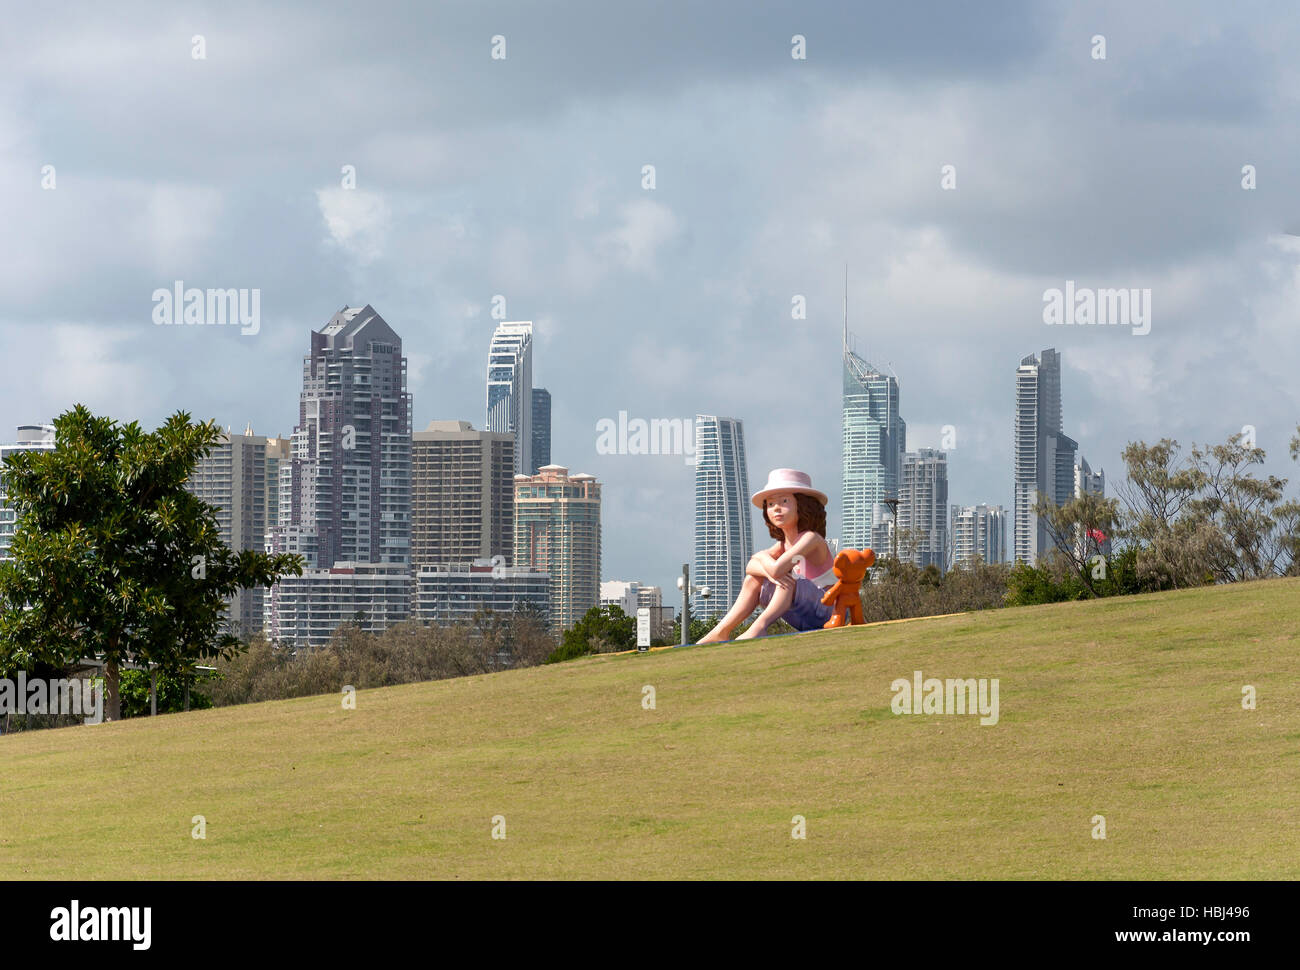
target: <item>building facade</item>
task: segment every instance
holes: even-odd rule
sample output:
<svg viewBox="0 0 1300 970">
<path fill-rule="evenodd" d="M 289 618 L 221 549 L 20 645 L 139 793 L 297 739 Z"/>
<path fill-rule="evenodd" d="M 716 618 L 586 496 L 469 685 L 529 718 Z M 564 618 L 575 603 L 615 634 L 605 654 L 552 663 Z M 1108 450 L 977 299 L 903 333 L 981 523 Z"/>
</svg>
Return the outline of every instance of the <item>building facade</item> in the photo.
<svg viewBox="0 0 1300 970">
<path fill-rule="evenodd" d="M 494 432 L 512 434 L 515 441 L 514 474 L 529 474 L 533 466 L 532 455 L 532 345 L 533 325 L 531 321 L 500 323 L 496 329 L 490 343 L 486 389 L 486 430 Z"/>
<path fill-rule="evenodd" d="M 533 388 L 532 393 L 532 446 L 530 474 L 536 474 L 539 468 L 551 462 L 551 396 L 548 390 L 543 388 Z"/>
<path fill-rule="evenodd" d="M 739 419 L 710 415 L 695 415 L 695 508 L 694 561 L 691 577 L 692 585 L 709 586 L 712 600 L 724 613 L 740 594 L 748 561 L 755 551 L 743 424 Z"/>
<path fill-rule="evenodd" d="M 649 610 L 652 638 L 666 639 L 670 634 L 675 617 L 673 608 L 662 603 L 662 587 L 645 585 L 634 581 L 605 581 L 600 584 L 600 606 L 617 605 L 627 615 L 635 618 L 642 607 Z"/>
<path fill-rule="evenodd" d="M 425 430 L 412 434 L 412 511 L 411 558 L 413 571 L 428 563 L 460 563 L 499 557 L 498 564 L 508 565 L 513 558 L 514 438 L 508 434 L 475 430 L 468 421 L 432 421 Z"/>
<path fill-rule="evenodd" d="M 901 560 L 911 562 L 921 568 L 933 564 L 942 571 L 947 569 L 949 557 L 947 454 L 931 448 L 905 453 L 899 492 L 897 532 L 898 554 Z"/>
<path fill-rule="evenodd" d="M 522 611 L 533 612 L 550 625 L 550 578 L 547 573 L 527 568 L 501 566 L 486 558 L 468 562 L 423 563 L 414 575 L 415 587 L 415 617 L 426 624 L 446 626 L 470 622 L 480 610 L 508 614 Z"/>
<path fill-rule="evenodd" d="M 16 511 L 9 502 L 3 483 L 3 460 L 6 456 L 23 451 L 53 451 L 56 445 L 54 425 L 28 425 L 18 427 L 14 443 L 10 444 L 0 445 L 0 561 L 10 558 L 9 550 L 17 527 Z"/>
<path fill-rule="evenodd" d="M 885 498 L 898 497 L 906 437 L 906 426 L 899 412 L 900 390 L 897 378 L 882 373 L 847 346 L 847 333 L 843 356 L 842 391 L 842 522 L 839 549 L 887 548 L 892 515 L 884 503 Z"/>
<path fill-rule="evenodd" d="M 977 560 L 987 564 L 1005 562 L 1007 557 L 1008 534 L 1006 510 L 999 505 L 980 504 L 975 506 L 952 506 L 951 512 L 952 556 L 952 566 L 969 566 Z"/>
<path fill-rule="evenodd" d="M 557 633 L 570 628 L 598 603 L 601 560 L 601 485 L 589 474 L 568 475 L 568 468 L 553 464 L 542 467 L 536 476 L 516 476 L 514 480 L 514 566 L 546 572 L 549 578 L 551 628 Z"/>
<path fill-rule="evenodd" d="M 1047 348 L 1040 356 L 1030 355 L 1022 359 L 1016 373 L 1016 407 L 1014 437 L 1014 558 L 1032 566 L 1049 547 L 1050 541 L 1045 526 L 1032 510 L 1040 493 L 1060 505 L 1070 500 L 1074 490 L 1074 462 L 1078 443 L 1062 433 L 1061 376 L 1060 354 Z"/>
<path fill-rule="evenodd" d="M 288 452 L 288 439 L 255 435 L 250 424 L 243 433 L 224 432 L 207 456 L 200 458 L 186 483 L 187 490 L 217 510 L 216 516 L 222 541 L 232 551 L 265 551 L 269 534 L 278 524 L 279 462 Z M 226 630 L 244 639 L 263 632 L 266 590 L 262 586 L 238 591 L 229 601 Z"/>
<path fill-rule="evenodd" d="M 1074 494 L 1076 498 L 1088 494 L 1105 497 L 1105 480 L 1104 469 L 1093 473 L 1086 459 L 1080 456 L 1079 463 L 1074 469 Z M 1111 537 L 1107 535 L 1091 536 L 1091 542 L 1086 541 L 1081 531 L 1076 537 L 1076 549 L 1081 556 L 1086 557 L 1088 550 L 1092 549 L 1107 557 L 1111 554 Z"/>
<path fill-rule="evenodd" d="M 280 461 L 280 496 L 277 525 L 271 532 L 270 550 L 302 554 L 308 569 L 333 577 L 315 584 L 282 579 L 267 598 L 268 635 L 279 640 L 308 628 L 312 635 L 339 616 L 338 602 L 359 603 L 367 592 L 391 589 L 399 573 L 406 575 L 407 597 L 401 614 L 382 604 L 371 610 L 352 610 L 373 617 L 406 617 L 410 608 L 411 510 L 411 396 L 407 389 L 407 364 L 400 337 L 370 305 L 360 308 L 343 307 L 320 331 L 311 333 L 310 351 L 303 363 L 299 421 L 292 436 L 290 459 Z M 332 598 L 317 603 L 310 598 L 318 592 Z M 297 612 L 284 615 L 287 603 Z"/>
<path fill-rule="evenodd" d="M 279 643 L 300 648 L 318 648 L 327 645 L 337 628 L 347 622 L 356 623 L 364 632 L 379 633 L 411 617 L 412 580 L 408 566 L 400 564 L 369 564 L 337 562 L 332 567 L 305 569 L 303 576 L 283 576 L 271 590 L 269 611 L 274 618 L 273 638 Z"/>
<path fill-rule="evenodd" d="M 1094 473 L 1086 459 L 1080 455 L 1079 464 L 1074 467 L 1074 496 L 1079 497 L 1085 494 L 1105 495 L 1105 480 L 1104 469 Z"/>
</svg>

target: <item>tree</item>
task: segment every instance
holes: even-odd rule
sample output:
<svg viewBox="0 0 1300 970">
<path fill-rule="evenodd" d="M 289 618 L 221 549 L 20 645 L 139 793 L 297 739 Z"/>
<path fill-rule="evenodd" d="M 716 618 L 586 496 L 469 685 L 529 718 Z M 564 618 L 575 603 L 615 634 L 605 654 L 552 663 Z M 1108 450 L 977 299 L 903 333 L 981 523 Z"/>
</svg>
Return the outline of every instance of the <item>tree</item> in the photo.
<svg viewBox="0 0 1300 970">
<path fill-rule="evenodd" d="M 1251 466 L 1262 465 L 1266 456 L 1264 449 L 1244 444 L 1242 433 L 1231 435 L 1226 444 L 1203 448 L 1193 447 L 1190 460 L 1199 473 L 1203 485 L 1200 496 L 1188 503 L 1188 511 L 1194 518 L 1217 525 L 1221 540 L 1212 547 L 1213 558 L 1212 566 L 1216 580 L 1230 582 L 1270 577 L 1286 571 L 1289 564 L 1300 507 L 1295 501 L 1282 502 L 1287 480 L 1273 476 L 1258 478 L 1251 473 Z"/>
<path fill-rule="evenodd" d="M 156 665 L 163 675 L 181 676 L 199 660 L 231 656 L 244 648 L 238 638 L 222 631 L 227 598 L 241 588 L 268 587 L 283 573 L 302 574 L 301 557 L 229 550 L 220 539 L 215 509 L 188 492 L 184 485 L 200 457 L 207 455 L 221 434 L 212 422 L 192 425 L 189 414 L 177 411 L 155 433 L 144 432 L 136 421 L 122 426 L 79 405 L 55 419 L 56 447 L 51 451 L 20 452 L 6 457 L 2 477 L 18 522 L 8 561 L 0 564 L 0 671 L 27 669 L 38 661 L 64 666 L 84 659 L 101 659 L 105 673 L 105 719 L 120 718 L 120 677 L 124 664 Z"/>
<path fill-rule="evenodd" d="M 1084 493 L 1058 506 L 1046 495 L 1039 493 L 1034 509 L 1035 515 L 1039 517 L 1060 556 L 1091 597 L 1102 595 L 1096 582 L 1104 577 L 1104 564 L 1099 572 L 1096 560 L 1106 539 L 1114 534 L 1120 513 L 1117 500 L 1105 498 L 1095 493 Z"/>
<path fill-rule="evenodd" d="M 1297 573 L 1300 544 L 1300 502 L 1282 500 L 1286 481 L 1275 476 L 1255 477 L 1254 467 L 1264 464 L 1265 450 L 1246 443 L 1242 434 L 1234 434 L 1225 444 L 1203 447 L 1193 446 L 1187 459 L 1179 458 L 1178 443 L 1166 438 L 1154 446 L 1131 442 L 1124 454 L 1129 480 L 1119 488 L 1127 506 L 1124 533 L 1140 547 L 1137 562 L 1139 577 L 1145 587 L 1176 588 Z M 1300 432 L 1292 441 L 1292 457 L 1300 457 Z"/>
<path fill-rule="evenodd" d="M 561 644 L 547 660 L 548 664 L 591 654 L 636 649 L 636 621 L 616 605 L 593 606 L 572 628 L 564 632 Z"/>
<path fill-rule="evenodd" d="M 153 706 L 150 699 L 152 679 L 149 671 L 125 670 L 121 674 L 120 686 L 121 712 L 123 719 L 149 715 Z M 160 714 L 183 712 L 186 708 L 185 683 L 183 679 L 158 673 L 156 706 Z M 205 709 L 213 707 L 211 699 L 195 686 L 191 686 L 189 697 L 189 708 L 193 710 Z"/>
<path fill-rule="evenodd" d="M 688 643 L 694 644 L 708 634 L 721 618 L 721 615 L 714 615 L 707 617 L 700 617 L 693 614 L 690 623 L 688 631 Z M 679 611 L 676 616 L 666 645 L 677 645 L 681 643 L 681 615 Z M 733 633 L 733 637 L 743 631 L 738 627 Z"/>
</svg>

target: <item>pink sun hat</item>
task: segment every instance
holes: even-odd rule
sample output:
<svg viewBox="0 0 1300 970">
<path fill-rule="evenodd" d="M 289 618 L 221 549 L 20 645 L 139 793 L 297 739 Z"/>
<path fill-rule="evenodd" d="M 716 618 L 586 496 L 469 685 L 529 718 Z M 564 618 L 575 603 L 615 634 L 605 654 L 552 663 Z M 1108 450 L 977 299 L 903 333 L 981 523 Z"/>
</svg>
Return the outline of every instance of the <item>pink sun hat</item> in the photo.
<svg viewBox="0 0 1300 970">
<path fill-rule="evenodd" d="M 764 501 L 769 495 L 780 492 L 791 492 L 808 494 L 814 497 L 824 505 L 828 502 L 827 494 L 812 488 L 810 476 L 798 470 L 783 468 L 771 471 L 767 482 L 763 489 L 752 495 L 751 502 L 760 509 L 764 509 Z"/>
</svg>

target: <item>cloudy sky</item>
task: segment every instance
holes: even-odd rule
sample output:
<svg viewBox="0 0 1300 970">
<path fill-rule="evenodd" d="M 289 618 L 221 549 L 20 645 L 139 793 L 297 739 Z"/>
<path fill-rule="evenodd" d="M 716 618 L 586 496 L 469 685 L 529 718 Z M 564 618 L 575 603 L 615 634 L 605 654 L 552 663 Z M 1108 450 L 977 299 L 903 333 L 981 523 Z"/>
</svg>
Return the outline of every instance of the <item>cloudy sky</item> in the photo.
<svg viewBox="0 0 1300 970">
<path fill-rule="evenodd" d="M 175 410 L 268 434 L 292 432 L 307 337 L 343 305 L 372 304 L 404 338 L 417 430 L 436 418 L 484 422 L 484 376 L 494 294 L 505 296 L 508 319 L 536 322 L 535 381 L 554 395 L 552 460 L 604 482 L 604 576 L 670 585 L 692 553 L 693 470 L 681 457 L 597 454 L 600 419 L 721 414 L 744 420 L 752 491 L 773 467 L 801 467 L 831 496 L 830 534 L 839 527 L 841 292 L 848 263 L 850 326 L 865 357 L 898 373 L 909 448 L 939 446 L 943 425 L 954 425 L 950 500 L 1011 504 L 1014 370 L 1021 356 L 1052 346 L 1062 351 L 1065 431 L 1113 479 L 1129 440 L 1219 441 L 1251 424 L 1274 472 L 1297 478 L 1285 446 L 1300 417 L 1300 238 L 1297 150 L 1300 15 L 1290 3 L 922 4 L 476 0 L 431 4 L 288 4 L 26 5 L 9 9 L 0 42 L 0 347 L 7 365 L 0 393 L 0 436 L 77 404 L 153 427 Z M 174 284 L 261 290 L 261 331 L 153 325 L 151 293 Z M 1042 294 L 1068 280 L 1080 287 L 1151 289 L 1151 329 L 1045 326 Z M 791 319 L 794 297 L 806 298 L 807 319 Z M 792 57 L 794 35 L 805 37 L 805 59 Z M 949 164 L 957 187 L 940 186 Z"/>
</svg>

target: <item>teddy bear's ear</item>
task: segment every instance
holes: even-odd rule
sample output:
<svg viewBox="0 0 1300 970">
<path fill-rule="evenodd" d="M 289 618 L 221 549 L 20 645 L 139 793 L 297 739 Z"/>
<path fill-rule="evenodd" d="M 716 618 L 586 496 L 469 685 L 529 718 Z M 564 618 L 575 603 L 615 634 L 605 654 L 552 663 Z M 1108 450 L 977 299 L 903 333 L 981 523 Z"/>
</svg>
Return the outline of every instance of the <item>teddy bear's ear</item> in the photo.
<svg viewBox="0 0 1300 970">
<path fill-rule="evenodd" d="M 851 561 L 852 550 L 845 550 L 838 553 L 834 559 L 833 566 L 834 570 L 842 570 L 846 569 Z"/>
<path fill-rule="evenodd" d="M 869 568 L 875 563 L 875 554 L 873 550 L 868 548 L 861 551 L 860 556 L 865 567 Z"/>
</svg>

